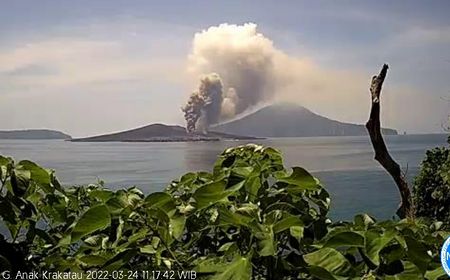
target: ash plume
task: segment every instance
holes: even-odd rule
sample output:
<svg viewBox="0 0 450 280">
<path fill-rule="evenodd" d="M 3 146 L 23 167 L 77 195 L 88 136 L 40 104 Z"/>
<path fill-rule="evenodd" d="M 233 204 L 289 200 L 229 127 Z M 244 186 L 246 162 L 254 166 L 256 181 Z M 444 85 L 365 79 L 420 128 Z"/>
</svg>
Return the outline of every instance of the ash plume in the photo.
<svg viewBox="0 0 450 280">
<path fill-rule="evenodd" d="M 206 132 L 210 125 L 219 123 L 230 119 L 252 107 L 273 98 L 275 81 L 274 70 L 274 59 L 277 51 L 273 46 L 273 42 L 257 32 L 257 25 L 249 23 L 242 25 L 236 25 L 222 24 L 208 29 L 196 34 L 193 41 L 192 52 L 189 57 L 189 69 L 192 73 L 202 76 L 198 90 L 193 92 L 187 103 L 182 109 L 185 115 L 188 132 L 201 131 Z"/>
<path fill-rule="evenodd" d="M 223 98 L 222 88 L 223 88 L 222 82 L 220 78 L 217 74 L 213 73 L 203 77 L 200 81 L 200 84 L 198 90 L 192 93 L 187 103 L 182 109 L 187 123 L 186 128 L 189 133 L 199 130 L 206 132 L 208 125 L 213 123 L 217 123 L 219 119 L 221 111 L 221 106 Z"/>
</svg>

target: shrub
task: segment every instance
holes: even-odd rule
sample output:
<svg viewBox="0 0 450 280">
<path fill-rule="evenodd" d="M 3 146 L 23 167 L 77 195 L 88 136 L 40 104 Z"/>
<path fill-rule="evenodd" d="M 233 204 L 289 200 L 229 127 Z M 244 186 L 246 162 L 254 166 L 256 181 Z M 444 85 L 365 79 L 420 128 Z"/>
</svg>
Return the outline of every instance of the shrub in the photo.
<svg viewBox="0 0 450 280">
<path fill-rule="evenodd" d="M 321 187 L 318 181 L 305 170 L 299 167 L 294 167 L 291 173 L 284 169 L 280 153 L 274 149 L 257 146 L 245 146 L 227 150 L 221 155 L 216 163 L 212 174 L 202 173 L 191 173 L 182 177 L 180 181 L 173 182 L 167 191 L 175 198 L 181 200 L 181 207 L 195 209 L 189 218 L 186 228 L 187 243 L 184 249 L 192 257 L 191 261 L 195 264 L 195 270 L 201 273 L 217 274 L 228 279 L 235 279 L 239 275 L 256 275 L 271 278 L 282 275 L 297 275 L 304 267 L 301 256 L 313 250 L 312 244 L 323 237 L 330 222 L 326 217 L 330 201 L 328 193 Z"/>
<path fill-rule="evenodd" d="M 439 248 L 449 234 L 439 228 L 439 223 L 429 224 L 425 221 L 390 221 L 378 222 L 366 215 L 357 215 L 352 222 L 331 223 L 327 216 L 330 204 L 330 197 L 318 180 L 301 167 L 295 167 L 289 172 L 283 165 L 281 155 L 277 150 L 254 145 L 231 148 L 220 155 L 211 173 L 206 172 L 188 173 L 170 184 L 165 191 L 145 195 L 136 188 L 114 192 L 103 188 L 101 184 L 80 187 L 62 188 L 53 173 L 25 160 L 16 164 L 9 158 L 0 158 L 1 182 L 0 215 L 11 236 L 1 236 L 0 269 L 77 271 L 98 270 L 114 272 L 123 279 L 138 279 L 144 276 L 131 272 L 142 270 L 195 270 L 200 277 L 218 279 L 420 279 L 437 279 L 445 275 L 439 263 Z"/>
<path fill-rule="evenodd" d="M 420 173 L 415 179 L 413 189 L 413 193 L 416 215 L 444 222 L 446 228 L 450 227 L 450 150 L 446 146 L 441 148 L 437 148 L 427 151 L 426 156 L 421 165 Z"/>
</svg>

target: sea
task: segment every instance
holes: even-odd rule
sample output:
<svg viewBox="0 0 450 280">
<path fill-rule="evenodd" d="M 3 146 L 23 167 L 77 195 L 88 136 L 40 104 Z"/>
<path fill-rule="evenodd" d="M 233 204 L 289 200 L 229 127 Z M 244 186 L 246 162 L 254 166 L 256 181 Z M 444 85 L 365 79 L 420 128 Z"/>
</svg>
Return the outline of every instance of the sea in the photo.
<svg viewBox="0 0 450 280">
<path fill-rule="evenodd" d="M 17 161 L 24 159 L 31 160 L 44 167 L 54 169 L 60 181 L 65 185 L 80 185 L 104 181 L 107 187 L 115 190 L 136 185 L 146 193 L 163 190 L 171 181 L 190 171 L 210 171 L 218 155 L 227 148 L 248 143 L 254 143 L 279 149 L 283 154 L 286 167 L 300 166 L 306 169 L 319 179 L 324 187 L 330 192 L 332 199 L 330 216 L 332 220 L 347 220 L 359 213 L 367 213 L 378 219 L 393 218 L 400 199 L 396 186 L 391 178 L 374 159 L 372 147 L 367 136 L 353 137 L 273 138 L 260 140 L 244 141 L 193 142 L 137 143 L 113 142 L 90 143 L 72 142 L 60 140 L 0 140 L 0 155 L 13 157 Z M 385 140 L 393 158 L 400 164 L 409 181 L 413 181 L 418 172 L 426 151 L 435 147 L 446 146 L 447 134 L 424 134 L 422 135 L 405 135 L 385 136 Z"/>
</svg>

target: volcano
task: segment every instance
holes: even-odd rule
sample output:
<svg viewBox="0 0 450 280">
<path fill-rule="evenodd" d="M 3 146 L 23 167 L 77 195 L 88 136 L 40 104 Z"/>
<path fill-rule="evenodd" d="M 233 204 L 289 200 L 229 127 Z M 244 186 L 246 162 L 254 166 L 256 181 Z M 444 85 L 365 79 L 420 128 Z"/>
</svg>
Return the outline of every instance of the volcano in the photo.
<svg viewBox="0 0 450 280">
<path fill-rule="evenodd" d="M 185 127 L 174 125 L 156 124 L 152 124 L 146 126 L 126 131 L 90 137 L 84 138 L 71 139 L 72 142 L 179 142 L 202 141 L 236 140 L 246 140 L 257 139 L 257 137 L 252 137 L 242 136 L 218 132 L 208 132 L 207 134 L 199 133 L 187 133 Z"/>
<path fill-rule="evenodd" d="M 281 103 L 264 107 L 253 113 L 236 120 L 226 123 L 211 127 L 211 130 L 220 132 L 240 135 L 241 134 L 256 137 L 305 137 L 328 136 L 359 136 L 368 135 L 365 126 L 361 124 L 354 124 L 341 122 L 324 117 L 314 113 L 306 108 L 299 105 Z M 383 128 L 382 133 L 388 135 L 396 135 L 397 131 L 393 129 Z"/>
</svg>

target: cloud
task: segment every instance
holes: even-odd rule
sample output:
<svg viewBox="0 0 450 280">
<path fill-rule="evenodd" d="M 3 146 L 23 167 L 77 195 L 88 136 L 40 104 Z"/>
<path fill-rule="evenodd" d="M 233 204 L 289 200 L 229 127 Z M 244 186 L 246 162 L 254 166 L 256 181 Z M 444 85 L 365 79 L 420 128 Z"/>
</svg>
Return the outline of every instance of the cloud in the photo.
<svg viewBox="0 0 450 280">
<path fill-rule="evenodd" d="M 140 37 L 140 42 L 131 41 L 90 39 L 86 36 L 74 37 L 53 37 L 27 43 L 18 44 L 14 47 L 0 49 L 0 118 L 8 121 L 2 124 L 1 129 L 34 128 L 47 128 L 60 129 L 76 136 L 83 136 L 120 130 L 147 124 L 151 122 L 177 122 L 182 116 L 177 117 L 179 106 L 168 106 L 169 101 L 181 103 L 184 79 L 184 57 L 177 55 L 162 55 L 169 51 L 170 47 L 149 47 Z"/>
<path fill-rule="evenodd" d="M 379 72 L 381 65 L 373 65 L 372 70 L 340 70 L 325 68 L 306 58 L 304 59 L 293 58 L 285 55 L 281 55 L 279 66 L 283 72 L 283 76 L 285 87 L 280 89 L 280 94 L 276 97 L 280 100 L 285 100 L 303 105 L 317 113 L 336 120 L 357 123 L 366 123 L 370 108 L 370 97 L 369 88 L 371 77 Z M 417 88 L 408 85 L 395 82 L 399 69 L 392 64 L 382 92 L 382 125 L 411 133 L 442 132 L 441 125 L 447 120 L 448 110 L 448 105 L 444 103 L 438 94 L 429 94 Z"/>
<path fill-rule="evenodd" d="M 9 71 L 4 71 L 3 74 L 11 77 L 18 76 L 32 76 L 49 75 L 53 75 L 57 73 L 57 71 L 56 70 L 49 67 L 43 65 L 33 64 L 28 64 L 30 65 L 25 65 L 14 69 Z"/>
<path fill-rule="evenodd" d="M 419 44 L 423 43 L 426 44 L 446 43 L 450 43 L 450 27 L 441 27 L 437 28 L 425 27 L 416 26 L 409 29 L 398 37 L 398 42 L 402 41 L 405 43 L 411 43 L 415 42 Z"/>
<path fill-rule="evenodd" d="M 78 87 L 87 84 L 111 83 L 124 81 L 149 80 L 156 76 L 171 82 L 169 73 L 173 73 L 173 67 L 179 67 L 178 62 L 166 58 L 162 59 L 150 59 L 149 54 L 133 55 L 118 42 L 96 41 L 69 38 L 59 38 L 33 43 L 8 51 L 0 53 L 0 78 L 8 79 L 10 84 L 15 84 L 19 87 L 23 85 L 42 88 L 62 88 L 74 86 Z"/>
</svg>

